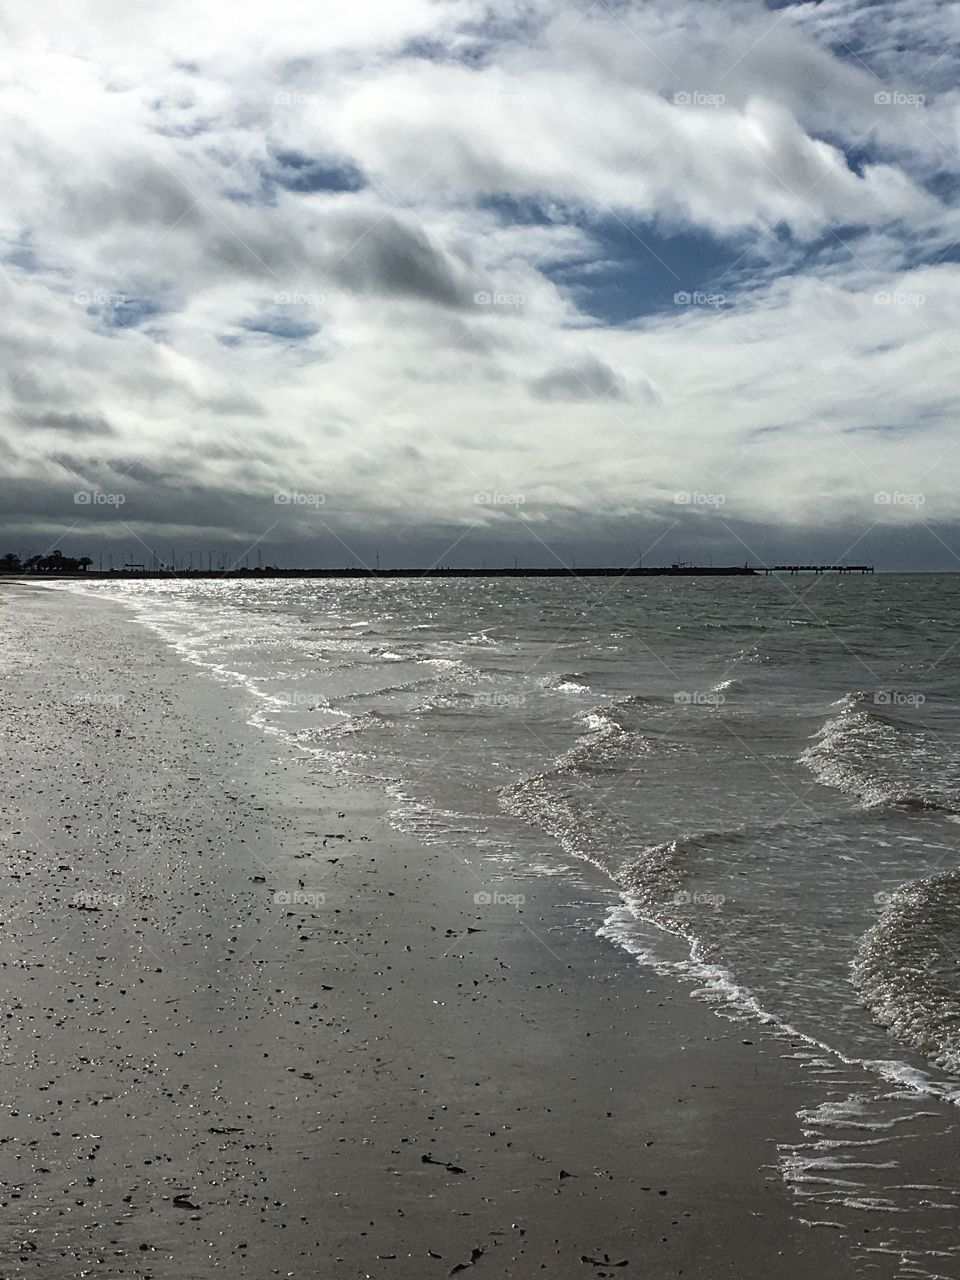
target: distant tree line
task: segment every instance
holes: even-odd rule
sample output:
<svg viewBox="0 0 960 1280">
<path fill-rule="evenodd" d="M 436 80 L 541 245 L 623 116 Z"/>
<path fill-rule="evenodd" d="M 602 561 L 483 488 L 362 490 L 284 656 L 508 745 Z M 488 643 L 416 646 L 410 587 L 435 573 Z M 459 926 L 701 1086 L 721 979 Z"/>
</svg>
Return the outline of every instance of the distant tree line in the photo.
<svg viewBox="0 0 960 1280">
<path fill-rule="evenodd" d="M 0 557 L 0 573 L 67 573 L 84 572 L 93 562 L 89 556 L 77 557 L 64 556 L 60 550 L 55 550 L 47 554 L 35 555 L 23 561 L 16 554 L 8 553 Z"/>
</svg>

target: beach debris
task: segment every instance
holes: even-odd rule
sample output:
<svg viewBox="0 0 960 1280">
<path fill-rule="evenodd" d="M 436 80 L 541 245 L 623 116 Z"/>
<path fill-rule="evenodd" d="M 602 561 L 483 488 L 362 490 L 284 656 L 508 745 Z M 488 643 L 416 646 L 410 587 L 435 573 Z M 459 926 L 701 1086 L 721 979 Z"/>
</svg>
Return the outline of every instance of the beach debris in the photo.
<svg viewBox="0 0 960 1280">
<path fill-rule="evenodd" d="M 624 1259 L 615 1263 L 610 1259 L 609 1255 L 605 1253 L 602 1260 L 585 1255 L 581 1255 L 580 1261 L 584 1264 L 588 1264 L 597 1267 L 610 1267 L 621 1268 L 629 1265 L 629 1259 Z"/>
<path fill-rule="evenodd" d="M 178 1208 L 192 1210 L 196 1210 L 201 1207 L 190 1200 L 190 1193 L 181 1193 L 173 1197 L 173 1205 Z"/>
<path fill-rule="evenodd" d="M 565 1169 L 561 1168 L 559 1172 L 559 1180 L 563 1180 L 567 1178 L 575 1177 L 579 1176 L 571 1173 Z"/>
<path fill-rule="evenodd" d="M 421 1163 L 438 1165 L 445 1168 L 449 1172 L 456 1174 L 462 1174 L 466 1171 L 464 1169 L 451 1163 L 436 1159 L 426 1154 L 421 1155 Z"/>
<path fill-rule="evenodd" d="M 474 1265 L 484 1255 L 484 1249 L 481 1247 L 475 1247 L 472 1249 L 470 1261 L 456 1264 L 449 1273 L 450 1277 L 465 1270 L 469 1267 Z"/>
</svg>

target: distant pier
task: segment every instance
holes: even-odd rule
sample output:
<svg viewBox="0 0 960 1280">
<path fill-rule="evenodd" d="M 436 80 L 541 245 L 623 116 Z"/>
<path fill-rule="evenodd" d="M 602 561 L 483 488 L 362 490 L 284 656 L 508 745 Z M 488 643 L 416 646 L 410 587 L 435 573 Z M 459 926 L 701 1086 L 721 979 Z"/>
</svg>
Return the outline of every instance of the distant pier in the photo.
<svg viewBox="0 0 960 1280">
<path fill-rule="evenodd" d="M 809 572 L 819 575 L 826 573 L 849 574 L 853 573 L 868 574 L 874 574 L 874 567 L 870 565 L 833 565 L 795 564 L 793 565 L 778 565 L 763 568 L 764 575 L 782 572 L 794 575 L 804 572 Z"/>
</svg>

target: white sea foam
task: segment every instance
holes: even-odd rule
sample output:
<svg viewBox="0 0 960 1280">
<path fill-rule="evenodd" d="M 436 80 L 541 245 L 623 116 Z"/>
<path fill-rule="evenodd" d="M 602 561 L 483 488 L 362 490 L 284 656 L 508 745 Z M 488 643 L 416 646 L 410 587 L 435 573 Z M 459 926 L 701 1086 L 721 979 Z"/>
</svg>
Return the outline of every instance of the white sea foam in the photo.
<svg viewBox="0 0 960 1280">
<path fill-rule="evenodd" d="M 579 673 L 552 673 L 542 679 L 542 686 L 547 689 L 563 693 L 583 695 L 591 693 L 591 689 L 585 678 Z"/>
<path fill-rule="evenodd" d="M 891 714 L 891 694 L 881 691 L 874 693 L 859 691 L 846 694 L 835 704 L 837 711 L 825 721 L 799 759 L 822 784 L 854 796 L 867 810 L 892 805 L 921 809 L 953 810 L 957 807 L 960 784 L 960 769 L 952 743 L 942 742 L 937 735 L 917 725 L 899 722 Z"/>
<path fill-rule="evenodd" d="M 960 870 L 953 869 L 909 884 L 890 896 L 877 923 L 863 937 L 853 967 L 854 980 L 864 1000 L 880 1024 L 886 1026 L 904 1043 L 916 1049 L 944 1069 L 960 1076 L 960 988 L 957 981 L 957 956 L 960 951 Z"/>
</svg>

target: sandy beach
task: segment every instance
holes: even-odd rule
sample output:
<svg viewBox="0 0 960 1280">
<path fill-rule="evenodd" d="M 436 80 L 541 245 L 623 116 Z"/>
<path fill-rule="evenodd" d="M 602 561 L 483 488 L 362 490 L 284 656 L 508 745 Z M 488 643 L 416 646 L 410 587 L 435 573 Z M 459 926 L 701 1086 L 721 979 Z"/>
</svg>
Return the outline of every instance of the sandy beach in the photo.
<svg viewBox="0 0 960 1280">
<path fill-rule="evenodd" d="M 191 668 L 113 602 L 11 583 L 0 591 L 3 878 L 0 954 L 3 982 L 0 1274 L 6 1277 L 354 1277 L 689 1277 L 860 1275 L 835 1232 L 802 1226 L 775 1168 L 775 1141 L 796 1138 L 800 1065 L 784 1059 L 784 1043 L 756 1026 L 721 1020 L 676 983 L 657 977 L 578 922 L 560 887 L 545 878 L 497 882 L 494 902 L 474 900 L 490 887 L 475 849 L 456 860 L 399 835 L 385 821 L 386 798 L 349 788 L 249 725 L 237 692 Z M 880 1257 L 870 1275 L 895 1274 Z"/>
</svg>

